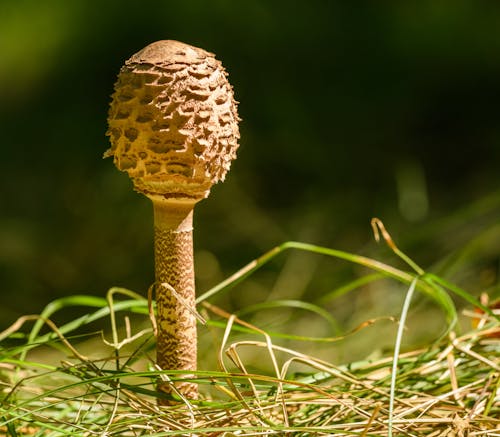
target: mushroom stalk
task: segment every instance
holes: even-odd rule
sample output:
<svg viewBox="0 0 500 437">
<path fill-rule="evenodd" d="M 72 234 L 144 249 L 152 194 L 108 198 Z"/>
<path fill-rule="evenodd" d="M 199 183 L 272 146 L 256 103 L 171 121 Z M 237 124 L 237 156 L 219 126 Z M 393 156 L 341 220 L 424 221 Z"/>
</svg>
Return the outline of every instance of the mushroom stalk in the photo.
<svg viewBox="0 0 500 437">
<path fill-rule="evenodd" d="M 153 200 L 154 214 L 154 231 L 156 294 L 158 327 L 157 342 L 157 364 L 161 369 L 196 370 L 197 366 L 197 336 L 195 312 L 195 281 L 193 265 L 193 203 L 184 203 L 165 200 Z M 177 390 L 188 398 L 193 399 L 197 398 L 197 384 L 183 382 L 173 384 Z M 160 383 L 158 389 L 169 394 L 172 390 L 170 383 Z"/>
</svg>

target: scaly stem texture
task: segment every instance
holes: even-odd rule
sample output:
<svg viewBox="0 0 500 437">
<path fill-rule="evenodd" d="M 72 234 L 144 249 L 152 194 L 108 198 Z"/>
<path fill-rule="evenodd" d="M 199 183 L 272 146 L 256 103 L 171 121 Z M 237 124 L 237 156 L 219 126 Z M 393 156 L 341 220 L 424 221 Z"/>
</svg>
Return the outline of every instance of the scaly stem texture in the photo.
<svg viewBox="0 0 500 437">
<path fill-rule="evenodd" d="M 193 260 L 192 220 L 192 209 L 194 204 L 187 205 L 162 201 L 154 201 L 155 217 L 155 262 L 158 335 L 157 340 L 157 365 L 164 370 L 196 370 L 197 364 L 197 339 L 195 311 L 195 290 Z M 197 399 L 197 384 L 182 382 L 175 382 L 174 387 L 185 397 L 191 399 Z M 172 384 L 161 382 L 158 387 L 162 392 L 173 393 Z M 160 402 L 166 405 L 170 402 Z"/>
</svg>

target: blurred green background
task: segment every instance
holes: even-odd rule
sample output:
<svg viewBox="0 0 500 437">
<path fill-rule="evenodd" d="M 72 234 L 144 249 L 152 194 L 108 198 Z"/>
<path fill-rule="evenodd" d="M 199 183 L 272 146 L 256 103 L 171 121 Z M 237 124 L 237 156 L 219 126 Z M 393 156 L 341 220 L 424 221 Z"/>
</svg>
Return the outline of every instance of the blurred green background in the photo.
<svg viewBox="0 0 500 437">
<path fill-rule="evenodd" d="M 100 159 L 109 145 L 105 136 L 107 109 L 117 73 L 126 58 L 157 39 L 176 39 L 212 51 L 225 65 L 241 106 L 241 148 L 225 183 L 213 188 L 210 198 L 198 204 L 195 214 L 195 243 L 199 294 L 270 248 L 291 239 L 373 256 L 401 266 L 386 247 L 374 244 L 369 222 L 374 215 L 381 218 L 401 248 L 420 264 L 475 292 L 498 293 L 500 193 L 500 2 L 490 1 L 433 1 L 375 2 L 267 0 L 160 1 L 32 0 L 0 1 L 0 121 L 1 131 L 0 274 L 2 327 L 13 322 L 21 314 L 37 312 L 53 298 L 82 293 L 104 296 L 110 286 L 120 285 L 144 294 L 153 279 L 152 240 L 152 210 L 148 200 L 134 192 L 127 176 L 116 170 L 111 160 Z M 336 260 L 295 252 L 287 254 L 217 301 L 229 311 L 273 298 L 313 300 L 365 272 Z M 398 314 L 405 287 L 394 289 L 365 289 L 325 306 L 348 328 L 371 316 Z M 316 322 L 311 321 L 296 330 L 313 330 Z"/>
</svg>

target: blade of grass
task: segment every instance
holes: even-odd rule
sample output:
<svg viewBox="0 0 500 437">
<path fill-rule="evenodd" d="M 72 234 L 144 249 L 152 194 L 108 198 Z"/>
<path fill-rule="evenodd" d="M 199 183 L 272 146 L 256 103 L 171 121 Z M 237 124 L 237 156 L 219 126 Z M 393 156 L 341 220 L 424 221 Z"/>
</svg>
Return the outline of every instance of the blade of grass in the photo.
<svg viewBox="0 0 500 437">
<path fill-rule="evenodd" d="M 398 361 L 405 323 L 406 323 L 407 316 L 411 301 L 418 279 L 416 276 L 410 285 L 404 301 L 399 322 L 395 344 L 393 361 L 391 373 L 389 408 L 388 427 L 388 437 L 392 437 L 395 393 Z"/>
<path fill-rule="evenodd" d="M 296 249 L 338 258 L 350 262 L 369 268 L 378 272 L 384 276 L 392 278 L 408 285 L 413 281 L 414 275 L 370 258 L 316 245 L 292 241 L 288 241 L 270 250 L 260 257 L 251 262 L 222 282 L 197 298 L 196 303 L 198 304 L 217 294 L 231 289 L 255 271 L 283 252 L 290 249 Z M 446 315 L 448 330 L 442 335 L 447 335 L 450 330 L 454 327 L 458 319 L 455 306 L 449 295 L 440 287 L 435 284 L 428 281 L 419 280 L 415 288 L 424 293 L 432 299 L 442 308 Z"/>
<path fill-rule="evenodd" d="M 287 334 L 282 332 L 272 331 L 265 331 L 273 338 L 278 338 L 286 340 L 302 341 L 322 343 L 328 343 L 341 341 L 352 335 L 381 321 L 394 321 L 393 316 L 385 316 L 381 317 L 370 319 L 364 321 L 349 331 L 341 335 L 337 335 L 329 337 L 316 337 L 301 335 Z M 210 320 L 206 322 L 208 326 L 212 326 L 224 329 L 227 324 L 216 320 Z M 232 329 L 235 331 L 242 333 L 253 333 L 254 331 L 241 326 L 235 325 Z M 204 301 L 203 306 L 210 310 L 215 311 L 216 307 Z"/>
<path fill-rule="evenodd" d="M 93 313 L 86 314 L 60 327 L 59 331 L 65 335 L 77 329 L 82 326 L 103 318 L 110 315 L 111 310 L 106 299 L 83 295 L 76 295 L 55 300 L 46 306 L 38 319 L 35 323 L 28 337 L 28 347 L 24 348 L 22 353 L 20 359 L 24 360 L 29 350 L 37 345 L 48 341 L 58 336 L 51 332 L 38 337 L 40 331 L 47 320 L 56 312 L 71 306 L 78 306 L 97 307 L 99 309 Z M 142 314 L 148 314 L 147 300 L 135 294 L 139 299 L 123 301 L 114 304 L 113 311 L 122 311 L 127 310 Z"/>
<path fill-rule="evenodd" d="M 457 286 L 443 279 L 436 275 L 427 272 L 424 276 L 424 280 L 428 280 L 428 282 L 432 284 L 434 282 L 465 300 L 473 306 L 480 309 L 487 314 L 494 318 L 500 322 L 500 317 L 495 314 L 488 306 L 483 305 L 480 301 L 464 290 Z"/>
<path fill-rule="evenodd" d="M 251 305 L 244 308 L 236 313 L 240 317 L 244 315 L 271 309 L 287 307 L 288 308 L 296 308 L 316 314 L 326 320 L 336 334 L 339 334 L 341 331 L 340 327 L 334 317 L 332 317 L 330 313 L 324 309 L 314 304 L 298 300 L 290 300 L 285 299 L 281 300 L 277 300 Z"/>
<path fill-rule="evenodd" d="M 322 305 L 326 303 L 331 300 L 333 300 L 354 290 L 362 287 L 368 284 L 385 278 L 385 275 L 378 273 L 374 273 L 372 274 L 366 275 L 356 279 L 321 296 L 316 302 L 318 305 Z"/>
<path fill-rule="evenodd" d="M 119 349 L 118 332 L 116 322 L 114 298 L 114 294 L 121 294 L 131 298 L 138 301 L 143 301 L 143 303 L 146 303 L 146 299 L 141 296 L 133 291 L 118 287 L 112 287 L 108 292 L 106 296 L 106 301 L 109 308 L 109 312 L 111 324 L 113 341 L 113 346 L 115 349 Z"/>
</svg>

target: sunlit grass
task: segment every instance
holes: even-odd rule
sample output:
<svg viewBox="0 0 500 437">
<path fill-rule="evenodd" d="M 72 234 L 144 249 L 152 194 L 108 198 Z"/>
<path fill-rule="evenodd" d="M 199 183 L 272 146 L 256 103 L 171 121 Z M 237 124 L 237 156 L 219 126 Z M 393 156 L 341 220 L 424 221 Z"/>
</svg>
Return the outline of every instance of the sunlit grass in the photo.
<svg viewBox="0 0 500 437">
<path fill-rule="evenodd" d="M 160 371 L 154 365 L 154 309 L 150 299 L 123 288 L 112 288 L 105 299 L 82 295 L 63 298 L 49 304 L 39 315 L 24 316 L 0 335 L 0 381 L 2 387 L 0 421 L 0 432 L 8 436 L 113 435 L 133 436 L 204 435 L 345 435 L 434 435 L 445 432 L 491 435 L 500 430 L 500 341 L 499 318 L 485 301 L 480 302 L 473 295 L 437 275 L 426 272 L 398 248 L 380 221 L 373 220 L 374 229 L 407 266 L 406 271 L 374 259 L 320 246 L 297 242 L 287 242 L 262 255 L 216 286 L 199 296 L 197 301 L 200 318 L 218 346 L 211 351 L 217 367 L 209 371 L 200 361 L 200 370 L 188 373 L 199 386 L 200 400 L 190 401 L 177 394 L 172 395 L 179 403 L 173 407 L 158 407 L 155 386 L 158 379 L 172 382 L 185 377 L 182 371 Z M 290 250 L 305 251 L 363 266 L 367 271 L 366 275 L 324 295 L 320 301 L 278 300 L 254 304 L 233 314 L 216 305 L 214 298 L 228 292 L 275 258 Z M 322 305 L 382 278 L 403 284 L 407 292 L 398 325 L 392 315 L 366 320 L 348 332 L 341 332 L 341 326 Z M 337 345 L 340 341 L 354 339 L 382 319 L 391 320 L 397 333 L 392 352 L 373 358 L 339 365 L 287 346 L 287 342 Z M 448 328 L 425 348 L 406 351 L 401 349 L 405 333 L 406 319 L 414 292 L 424 293 L 440 310 Z M 250 321 L 252 315 L 269 311 L 287 311 L 291 309 L 300 310 L 326 323 L 332 336 L 320 336 L 306 332 L 300 335 L 263 328 Z M 466 333 L 459 333 L 457 323 L 458 315 L 454 299 L 464 301 L 470 310 L 464 314 L 474 322 Z M 81 308 L 82 316 L 59 326 L 51 321 L 55 314 L 71 307 Z M 107 321 L 109 329 L 106 333 L 94 332 L 94 322 Z M 57 364 L 41 359 L 50 350 L 57 351 Z M 247 357 L 258 357 L 261 371 Z"/>
</svg>

